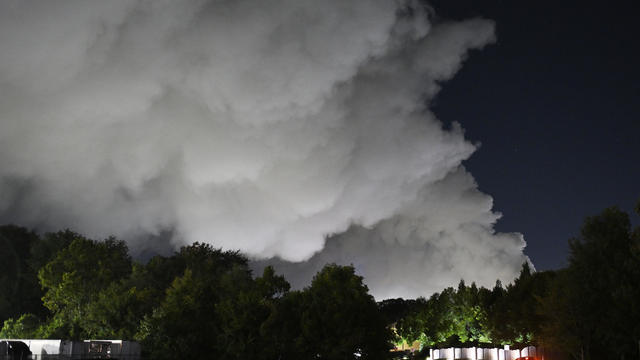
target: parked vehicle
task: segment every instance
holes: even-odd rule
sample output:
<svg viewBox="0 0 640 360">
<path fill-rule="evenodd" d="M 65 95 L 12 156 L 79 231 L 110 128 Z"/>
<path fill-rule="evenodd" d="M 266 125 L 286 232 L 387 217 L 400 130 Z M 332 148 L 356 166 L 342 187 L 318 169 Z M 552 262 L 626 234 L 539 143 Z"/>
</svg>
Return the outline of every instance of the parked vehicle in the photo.
<svg viewBox="0 0 640 360">
<path fill-rule="evenodd" d="M 0 359 L 5 360 L 25 360 L 32 359 L 32 353 L 29 348 L 25 343 L 21 341 L 9 340 L 0 341 Z"/>
</svg>

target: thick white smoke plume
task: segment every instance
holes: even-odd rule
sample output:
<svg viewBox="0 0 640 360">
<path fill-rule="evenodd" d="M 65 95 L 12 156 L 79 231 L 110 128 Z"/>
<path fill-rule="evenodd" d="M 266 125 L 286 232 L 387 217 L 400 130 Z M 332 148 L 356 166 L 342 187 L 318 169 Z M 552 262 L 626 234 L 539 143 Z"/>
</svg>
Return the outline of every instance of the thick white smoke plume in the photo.
<svg viewBox="0 0 640 360">
<path fill-rule="evenodd" d="M 476 148 L 465 140 L 458 125 L 447 131 L 427 108 L 442 82 L 455 74 L 469 49 L 480 48 L 493 39 L 493 23 L 483 20 L 430 24 L 428 10 L 417 2 L 382 0 L 90 1 L 0 1 L 0 220 L 45 229 L 68 227 L 97 238 L 111 234 L 130 240 L 133 248 L 147 247 L 132 240 L 171 229 L 173 246 L 199 241 L 228 249 L 238 249 L 258 258 L 277 257 L 290 261 L 316 260 L 355 263 L 377 297 L 426 295 L 463 278 L 489 285 L 497 278 L 510 281 L 524 260 L 522 239 L 519 234 L 495 234 L 491 198 L 479 192 L 473 179 L 460 165 Z M 325 237 L 335 233 L 324 252 Z"/>
</svg>

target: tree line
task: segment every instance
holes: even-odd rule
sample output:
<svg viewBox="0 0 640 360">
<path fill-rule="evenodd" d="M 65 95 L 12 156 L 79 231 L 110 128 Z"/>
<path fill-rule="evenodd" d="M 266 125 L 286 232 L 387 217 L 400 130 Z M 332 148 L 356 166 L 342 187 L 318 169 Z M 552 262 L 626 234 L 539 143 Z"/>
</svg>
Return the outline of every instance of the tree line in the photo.
<svg viewBox="0 0 640 360">
<path fill-rule="evenodd" d="M 383 359 L 387 357 L 391 345 L 391 334 L 377 305 L 360 276 L 356 275 L 353 267 L 329 264 L 316 274 L 309 286 L 300 291 L 291 291 L 289 283 L 270 267 L 265 268 L 261 276 L 253 277 L 246 257 L 238 252 L 216 249 L 207 244 L 196 243 L 182 248 L 170 257 L 157 256 L 144 264 L 131 260 L 125 242 L 112 238 L 98 242 L 68 230 L 41 236 L 24 228 L 8 225 L 0 227 L 0 245 L 5 251 L 0 252 L 0 318 L 3 322 L 0 338 L 113 339 L 131 339 L 141 341 L 145 357 L 156 359 L 190 358 L 195 359 L 347 359 L 356 356 L 367 359 Z"/>
<path fill-rule="evenodd" d="M 586 219 L 579 237 L 570 240 L 569 266 L 557 271 L 534 272 L 525 262 L 518 277 L 505 287 L 499 282 L 491 289 L 460 283 L 457 288 L 448 288 L 427 298 L 383 300 L 377 304 L 352 266 L 326 265 L 304 289 L 293 291 L 284 277 L 267 267 L 260 276 L 253 276 L 246 256 L 238 252 L 221 250 L 199 243 L 183 247 L 171 256 L 157 256 L 144 263 L 132 260 L 125 242 L 114 238 L 97 241 L 68 230 L 40 235 L 27 229 L 11 225 L 0 226 L 0 338 L 125 339 L 141 341 L 147 358 L 160 359 L 188 358 L 199 359 L 389 359 L 394 344 L 419 342 L 423 348 L 458 346 L 540 345 L 563 352 L 566 356 L 583 359 L 638 357 L 640 334 L 640 228 L 633 229 L 628 214 L 614 207 Z"/>
<path fill-rule="evenodd" d="M 629 215 L 613 206 L 596 216 L 586 218 L 579 236 L 569 240 L 568 267 L 554 271 L 532 272 L 528 263 L 523 264 L 519 277 L 505 287 L 498 280 L 492 289 L 478 288 L 475 284 L 467 285 L 462 280 L 457 288 L 448 288 L 429 297 L 412 300 L 396 299 L 382 301 L 380 307 L 394 325 L 397 341 L 412 343 L 418 340 L 424 348 L 459 346 L 501 346 L 507 344 L 514 346 L 536 345 L 559 352 L 562 357 L 580 359 L 636 359 L 640 357 L 640 227 L 632 228 Z M 640 201 L 634 211 L 640 216 Z"/>
</svg>

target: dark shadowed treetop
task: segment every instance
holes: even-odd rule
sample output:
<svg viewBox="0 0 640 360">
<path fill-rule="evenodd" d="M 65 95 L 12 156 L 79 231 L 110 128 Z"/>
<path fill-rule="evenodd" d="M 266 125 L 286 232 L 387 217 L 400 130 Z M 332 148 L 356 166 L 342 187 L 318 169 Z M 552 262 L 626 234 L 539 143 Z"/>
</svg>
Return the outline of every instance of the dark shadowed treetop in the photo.
<svg viewBox="0 0 640 360">
<path fill-rule="evenodd" d="M 391 333 L 386 327 L 385 319 L 379 311 L 373 297 L 368 294 L 367 286 L 363 282 L 363 278 L 355 274 L 355 269 L 351 266 L 340 266 L 332 264 L 325 266 L 313 279 L 310 286 L 304 289 L 304 299 L 305 303 L 302 314 L 302 336 L 308 341 L 310 354 L 318 354 L 318 358 L 331 359 L 346 359 L 354 357 L 354 353 L 359 353 L 363 359 L 380 359 L 386 357 L 390 347 Z"/>
<path fill-rule="evenodd" d="M 31 312 L 41 307 L 39 298 L 42 296 L 33 270 L 28 261 L 31 247 L 38 241 L 37 235 L 27 229 L 11 225 L 0 226 L 0 322 L 11 317 L 16 317 L 26 312 Z"/>
</svg>

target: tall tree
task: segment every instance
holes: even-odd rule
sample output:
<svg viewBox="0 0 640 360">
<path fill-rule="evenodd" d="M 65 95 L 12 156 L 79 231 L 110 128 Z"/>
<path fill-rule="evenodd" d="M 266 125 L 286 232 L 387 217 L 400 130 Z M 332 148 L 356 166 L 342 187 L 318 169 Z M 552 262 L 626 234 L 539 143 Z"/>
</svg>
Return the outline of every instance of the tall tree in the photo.
<svg viewBox="0 0 640 360">
<path fill-rule="evenodd" d="M 130 339 L 134 338 L 143 319 L 152 314 L 155 308 L 159 307 L 165 297 L 166 292 L 171 286 L 173 281 L 184 274 L 187 264 L 185 255 L 195 250 L 191 247 L 187 247 L 170 257 L 158 256 L 154 257 L 145 264 L 133 263 L 131 275 L 120 279 L 111 283 L 100 291 L 86 307 L 82 324 L 84 332 L 91 338 L 117 338 Z M 198 247 L 201 245 L 197 244 L 192 247 Z"/>
<path fill-rule="evenodd" d="M 132 264 L 126 244 L 122 241 L 111 238 L 101 241 L 95 241 L 76 234 L 73 241 L 42 268 L 38 274 L 42 286 L 46 291 L 43 300 L 45 306 L 54 314 L 52 320 L 43 331 L 43 336 L 52 337 L 81 338 L 88 335 L 83 326 L 90 303 L 96 300 L 100 293 L 114 282 L 127 277 L 130 273 Z"/>
<path fill-rule="evenodd" d="M 489 320 L 493 341 L 502 344 L 525 345 L 537 343 L 537 336 L 540 332 L 540 326 L 542 322 L 541 316 L 537 310 L 539 306 L 539 299 L 546 294 L 555 275 L 554 271 L 538 272 L 532 272 L 528 263 L 524 262 L 519 275 L 505 290 L 499 289 L 494 289 L 497 295 L 489 311 Z"/>
<path fill-rule="evenodd" d="M 170 263 L 182 263 L 185 267 L 183 274 L 175 278 L 168 289 L 162 302 L 153 312 L 142 321 L 138 337 L 149 351 L 149 357 L 156 359 L 167 359 L 184 358 L 199 359 L 220 358 L 231 359 L 260 358 L 263 348 L 260 337 L 261 326 L 269 316 L 272 301 L 277 295 L 287 290 L 289 286 L 282 277 L 275 276 L 271 269 L 267 269 L 262 278 L 252 279 L 245 257 L 236 252 L 225 252 L 212 248 L 208 245 L 197 243 L 181 250 Z"/>
<path fill-rule="evenodd" d="M 25 313 L 34 312 L 38 313 L 42 312 L 42 306 L 40 300 L 42 294 L 38 285 L 36 274 L 29 262 L 31 247 L 39 241 L 38 236 L 33 232 L 21 227 L 10 225 L 0 226 L 0 323 L 10 318 L 16 318 Z"/>
<path fill-rule="evenodd" d="M 310 286 L 303 291 L 304 304 L 301 316 L 301 334 L 302 340 L 298 342 L 305 345 L 305 352 L 308 359 L 383 359 L 387 357 L 391 344 L 391 333 L 387 326 L 384 318 L 372 296 L 368 292 L 368 288 L 363 283 L 363 278 L 355 274 L 353 266 L 340 266 L 332 264 L 326 266 L 314 277 Z"/>
<path fill-rule="evenodd" d="M 567 343 L 565 350 L 585 359 L 591 359 L 607 357 L 613 352 L 617 358 L 638 356 L 637 342 L 640 337 L 640 310 L 637 304 L 640 297 L 640 257 L 638 251 L 640 240 L 638 236 L 639 230 L 632 231 L 629 215 L 617 208 L 613 207 L 604 210 L 601 214 L 586 219 L 582 228 L 580 237 L 570 240 L 569 267 L 556 284 L 553 297 L 549 296 L 543 299 L 543 309 L 547 314 L 547 334 L 576 340 Z M 564 327 L 559 321 L 575 325 L 568 328 Z M 564 314 L 560 319 L 555 319 L 551 315 Z M 562 295 L 561 300 L 555 297 Z"/>
</svg>

